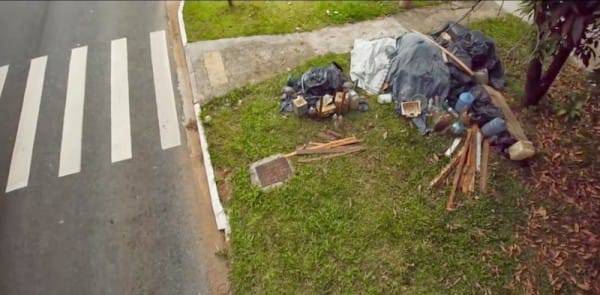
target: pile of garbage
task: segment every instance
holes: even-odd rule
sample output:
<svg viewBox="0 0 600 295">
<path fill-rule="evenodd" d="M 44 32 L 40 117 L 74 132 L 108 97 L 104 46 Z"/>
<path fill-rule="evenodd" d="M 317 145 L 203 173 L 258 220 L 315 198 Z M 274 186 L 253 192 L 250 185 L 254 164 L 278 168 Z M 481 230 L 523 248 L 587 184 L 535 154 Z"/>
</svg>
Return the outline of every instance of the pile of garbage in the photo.
<svg viewBox="0 0 600 295">
<path fill-rule="evenodd" d="M 351 53 L 351 77 L 356 84 L 369 93 L 378 95 L 378 103 L 394 103 L 396 112 L 410 119 L 423 136 L 432 132 L 450 133 L 455 136 L 464 136 L 471 125 L 476 125 L 485 138 L 499 150 L 506 151 L 518 141 L 508 130 L 505 115 L 501 109 L 493 103 L 489 93 L 485 88 L 489 84 L 500 91 L 505 85 L 503 66 L 496 54 L 494 41 L 478 31 L 472 31 L 459 24 L 450 22 L 440 30 L 428 36 L 415 31 L 405 33 L 395 40 L 388 38 L 372 40 L 355 40 L 354 47 Z"/>
<path fill-rule="evenodd" d="M 342 67 L 334 62 L 325 67 L 319 67 L 313 68 L 306 72 L 300 77 L 288 79 L 287 85 L 282 89 L 282 93 L 280 99 L 280 112 L 293 112 L 299 116 L 309 116 L 315 118 L 323 118 L 340 115 L 352 110 L 367 111 L 369 107 L 367 101 L 354 90 L 354 84 L 343 73 Z"/>
<path fill-rule="evenodd" d="M 423 136 L 435 131 L 450 134 L 457 138 L 465 136 L 468 130 L 476 126 L 479 133 L 495 148 L 506 153 L 512 160 L 521 160 L 532 156 L 534 151 L 505 102 L 503 96 L 497 90 L 502 90 L 505 85 L 503 66 L 496 54 L 494 41 L 480 32 L 470 30 L 459 24 L 450 22 L 440 30 L 428 36 L 415 31 L 405 33 L 396 39 L 386 38 L 371 40 L 355 40 L 351 55 L 350 77 L 344 75 L 342 68 L 334 62 L 327 66 L 312 68 L 299 77 L 289 79 L 282 91 L 280 106 L 281 112 L 293 112 L 297 115 L 315 118 L 335 117 L 352 110 L 367 111 L 369 107 L 367 101 L 354 90 L 355 85 L 371 95 L 378 95 L 378 103 L 393 103 L 397 113 L 410 119 Z M 495 100 L 490 96 L 490 92 L 494 92 Z M 501 109 L 498 104 L 504 104 Z M 508 112 L 511 118 L 506 118 Z"/>
</svg>

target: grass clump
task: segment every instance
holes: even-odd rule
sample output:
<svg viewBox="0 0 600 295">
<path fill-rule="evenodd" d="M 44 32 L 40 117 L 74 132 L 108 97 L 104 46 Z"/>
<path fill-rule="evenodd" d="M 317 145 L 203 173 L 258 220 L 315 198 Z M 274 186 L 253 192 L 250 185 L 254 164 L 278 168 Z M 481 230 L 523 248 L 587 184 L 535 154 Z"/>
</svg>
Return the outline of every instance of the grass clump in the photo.
<svg viewBox="0 0 600 295">
<path fill-rule="evenodd" d="M 397 1 L 259 1 L 234 1 L 234 7 L 230 8 L 226 1 L 190 1 L 185 4 L 184 13 L 187 35 L 190 41 L 209 40 L 233 37 L 269 34 L 282 34 L 303 31 L 310 31 L 332 25 L 337 25 L 362 21 L 396 13 L 404 10 Z M 413 7 L 421 7 L 435 4 L 440 1 L 413 1 Z"/>
<path fill-rule="evenodd" d="M 446 163 L 447 159 L 435 160 L 433 155 L 444 151 L 452 139 L 437 135 L 422 137 L 408 121 L 396 117 L 391 105 L 378 105 L 373 97 L 369 97 L 370 111 L 363 113 L 352 113 L 345 116 L 346 135 L 354 135 L 362 139 L 367 150 L 361 153 L 310 164 L 295 163 L 295 176 L 283 186 L 265 193 L 251 185 L 248 167 L 250 163 L 273 154 L 290 152 L 298 145 L 314 140 L 318 131 L 334 127 L 330 121 L 319 122 L 278 113 L 280 89 L 287 79 L 287 73 L 267 81 L 241 88 L 211 101 L 204 107 L 203 114 L 213 117 L 211 125 L 206 128 L 212 158 L 217 169 L 229 171 L 229 176 L 218 180 L 219 184 L 229 183 L 233 194 L 227 204 L 232 230 L 232 246 L 228 254 L 232 264 L 231 277 L 235 293 L 330 293 L 470 294 L 487 292 L 506 293 L 505 286 L 511 279 L 516 262 L 501 249 L 513 244 L 513 232 L 516 225 L 523 223 L 524 211 L 518 205 L 520 198 L 527 193 L 516 178 L 508 173 L 510 168 L 494 156 L 490 177 L 495 193 L 467 198 L 461 197 L 462 206 L 450 214 L 444 209 L 448 191 L 428 191 L 427 184 Z M 511 17 L 478 22 L 472 26 L 495 38 L 502 58 L 506 44 L 514 44 L 518 37 Z M 349 70 L 349 54 L 320 56 L 293 70 L 291 74 L 298 75 L 313 66 L 324 66 L 333 60 Z M 510 87 L 516 82 L 509 64 L 507 79 Z M 524 55 L 526 51 L 519 47 L 514 52 Z"/>
</svg>

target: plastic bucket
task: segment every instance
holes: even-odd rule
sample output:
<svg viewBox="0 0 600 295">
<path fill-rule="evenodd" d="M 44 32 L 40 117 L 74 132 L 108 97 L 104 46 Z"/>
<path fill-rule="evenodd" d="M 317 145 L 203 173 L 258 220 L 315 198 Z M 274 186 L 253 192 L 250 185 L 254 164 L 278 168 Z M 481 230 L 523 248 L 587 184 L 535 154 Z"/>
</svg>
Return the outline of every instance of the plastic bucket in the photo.
<svg viewBox="0 0 600 295">
<path fill-rule="evenodd" d="M 475 99 L 475 97 L 469 92 L 464 92 L 459 95 L 459 99 L 457 101 L 455 105 L 455 110 L 460 113 L 470 108 Z"/>
<path fill-rule="evenodd" d="M 481 131 L 484 136 L 488 137 L 499 134 L 500 133 L 506 130 L 506 124 L 504 120 L 502 118 L 496 117 L 481 127 Z"/>
</svg>

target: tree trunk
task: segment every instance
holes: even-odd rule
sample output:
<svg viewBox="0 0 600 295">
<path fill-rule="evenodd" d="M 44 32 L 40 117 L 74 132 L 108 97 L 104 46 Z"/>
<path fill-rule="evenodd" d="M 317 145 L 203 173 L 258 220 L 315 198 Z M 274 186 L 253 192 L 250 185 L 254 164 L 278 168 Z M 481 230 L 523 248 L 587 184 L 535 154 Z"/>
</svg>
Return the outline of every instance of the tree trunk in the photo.
<svg viewBox="0 0 600 295">
<path fill-rule="evenodd" d="M 527 74 L 527 79 L 525 87 L 525 95 L 522 101 L 522 105 L 526 107 L 538 104 L 546 93 L 553 82 L 559 73 L 562 67 L 568 58 L 574 46 L 569 46 L 567 47 L 560 47 L 559 51 L 553 57 L 552 62 L 542 77 L 542 61 L 537 57 L 533 58 L 530 63 Z"/>
<path fill-rule="evenodd" d="M 233 0 L 227 0 L 229 7 L 232 8 L 234 7 Z"/>
<path fill-rule="evenodd" d="M 522 100 L 521 105 L 525 107 L 537 104 L 543 95 L 539 95 L 540 90 L 541 78 L 540 80 L 542 69 L 542 63 L 540 57 L 535 57 L 530 61 L 526 77 L 525 94 Z"/>
</svg>

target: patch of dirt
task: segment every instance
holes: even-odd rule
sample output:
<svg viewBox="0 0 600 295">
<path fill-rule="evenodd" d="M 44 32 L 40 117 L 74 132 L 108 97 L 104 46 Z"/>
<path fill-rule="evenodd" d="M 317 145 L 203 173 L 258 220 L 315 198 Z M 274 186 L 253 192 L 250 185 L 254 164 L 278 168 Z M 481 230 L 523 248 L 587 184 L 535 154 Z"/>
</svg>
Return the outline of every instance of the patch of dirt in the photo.
<svg viewBox="0 0 600 295">
<path fill-rule="evenodd" d="M 519 243 L 506 250 L 509 255 L 519 257 L 521 261 L 515 272 L 515 284 L 520 284 L 529 294 L 539 294 L 542 281 L 548 282 L 555 293 L 569 293 L 600 294 L 600 159 L 598 155 L 600 151 L 600 99 L 597 83 L 586 81 L 580 70 L 572 66 L 567 66 L 552 87 L 545 102 L 536 110 L 526 110 L 521 113 L 521 119 L 532 125 L 536 133 L 530 135 L 539 153 L 525 170 L 524 181 L 533 194 L 528 203 L 529 213 L 527 225 L 519 230 Z M 580 118 L 575 120 L 556 115 L 561 109 L 565 109 L 573 95 L 585 99 Z M 547 276 L 539 277 L 539 270 Z"/>
<path fill-rule="evenodd" d="M 231 198 L 232 191 L 231 178 L 231 170 L 227 168 L 218 168 L 215 172 L 217 183 L 217 187 L 219 194 L 220 199 L 223 203 L 227 203 Z"/>
</svg>

